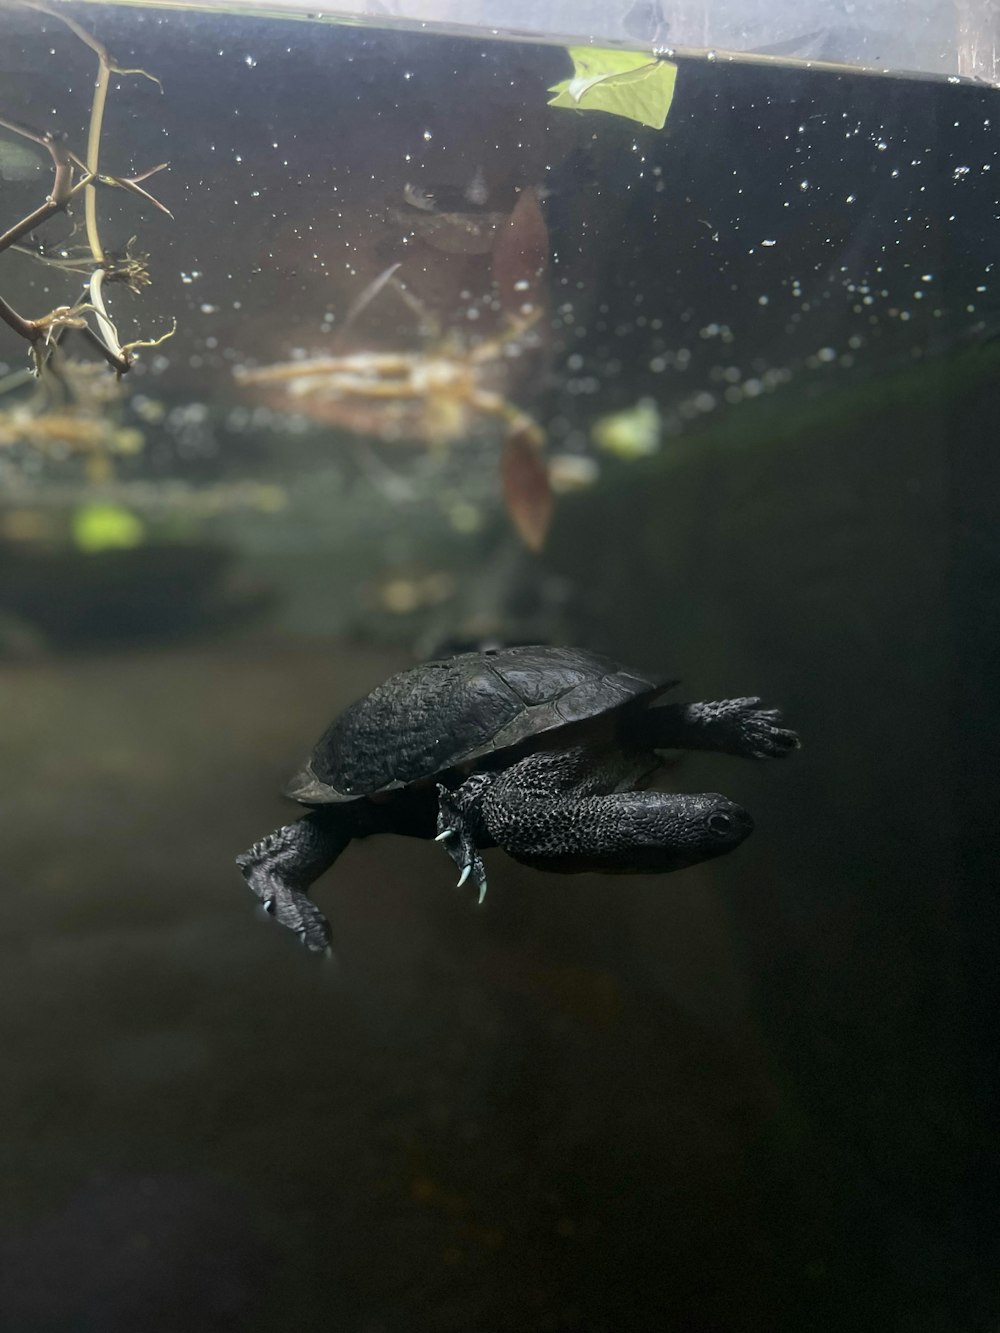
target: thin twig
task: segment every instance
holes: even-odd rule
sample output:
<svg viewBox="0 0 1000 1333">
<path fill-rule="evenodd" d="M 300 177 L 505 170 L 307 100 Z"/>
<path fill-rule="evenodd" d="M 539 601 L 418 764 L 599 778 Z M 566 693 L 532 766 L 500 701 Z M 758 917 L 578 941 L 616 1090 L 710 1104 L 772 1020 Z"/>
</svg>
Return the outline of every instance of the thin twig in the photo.
<svg viewBox="0 0 1000 1333">
<path fill-rule="evenodd" d="M 125 350 L 118 356 L 88 325 L 80 330 L 81 335 L 100 353 L 113 369 L 120 375 L 127 373 L 131 365 L 131 359 Z"/>
<path fill-rule="evenodd" d="M 0 316 L 14 332 L 24 339 L 32 343 L 41 336 L 41 332 L 32 321 L 26 320 L 21 316 L 0 296 Z"/>
<path fill-rule="evenodd" d="M 72 196 L 73 186 L 73 165 L 70 151 L 56 136 L 47 133 L 41 134 L 19 123 L 0 118 L 0 126 L 34 141 L 45 147 L 52 159 L 54 168 L 53 189 L 44 204 L 0 236 L 0 253 L 50 217 L 66 208 Z"/>
</svg>

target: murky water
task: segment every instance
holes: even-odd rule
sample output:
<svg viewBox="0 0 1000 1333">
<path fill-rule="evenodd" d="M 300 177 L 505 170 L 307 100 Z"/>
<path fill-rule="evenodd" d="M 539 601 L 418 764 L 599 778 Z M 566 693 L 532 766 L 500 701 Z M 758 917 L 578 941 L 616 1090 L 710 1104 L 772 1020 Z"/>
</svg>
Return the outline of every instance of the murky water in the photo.
<svg viewBox="0 0 1000 1333">
<path fill-rule="evenodd" d="M 432 34 L 98 6 L 0 9 L 0 230 L 58 197 L 57 160 L 75 193 L 0 250 L 0 710 L 3 859 L 0 1303 L 10 1333 L 335 1328 L 350 1333 L 811 1329 L 987 1330 L 997 1323 L 991 986 L 996 919 L 998 561 L 995 89 L 716 61 L 683 61 L 662 130 L 619 115 L 549 106 L 550 88 L 573 73 L 566 50 Z M 486 638 L 586 645 L 637 667 L 683 676 L 687 698 L 765 695 L 803 735 L 803 750 L 780 765 L 693 754 L 667 775 L 671 789 L 722 791 L 753 811 L 756 832 L 733 855 L 666 877 L 545 876 L 491 851 L 486 904 L 455 890 L 452 865 L 436 845 L 382 837 L 351 847 L 315 891 L 333 926 L 340 968 L 319 967 L 288 933 L 257 919 L 232 858 L 290 814 L 277 789 L 338 709 L 441 645 Z M 95 140 L 95 86 L 104 55 L 108 96 Z M 41 379 L 25 378 L 32 336 Z"/>
</svg>

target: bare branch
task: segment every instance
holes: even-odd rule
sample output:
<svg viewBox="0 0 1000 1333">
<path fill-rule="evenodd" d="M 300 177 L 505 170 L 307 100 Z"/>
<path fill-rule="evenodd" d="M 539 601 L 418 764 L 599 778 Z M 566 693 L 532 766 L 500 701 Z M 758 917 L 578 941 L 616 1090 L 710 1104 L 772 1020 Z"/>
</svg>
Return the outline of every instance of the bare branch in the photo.
<svg viewBox="0 0 1000 1333">
<path fill-rule="evenodd" d="M 54 169 L 54 177 L 52 191 L 43 205 L 0 236 L 0 252 L 4 251 L 19 239 L 56 213 L 64 210 L 72 197 L 73 181 L 73 164 L 72 155 L 59 137 L 50 133 L 38 133 L 16 122 L 0 118 L 0 126 L 33 140 L 46 148 L 52 158 Z"/>
<path fill-rule="evenodd" d="M 146 254 L 133 252 L 134 236 L 122 254 L 106 254 L 99 234 L 96 201 L 98 184 L 124 189 L 171 217 L 169 210 L 140 184 L 166 167 L 165 162 L 130 178 L 99 173 L 102 131 L 111 75 L 140 75 L 163 87 L 158 79 L 144 70 L 120 67 L 101 42 L 61 9 L 39 0 L 16 0 L 23 7 L 59 21 L 96 55 L 99 65 L 91 103 L 85 161 L 67 147 L 61 135 L 39 131 L 20 122 L 0 117 L 0 127 L 45 147 L 52 159 L 54 174 L 52 189 L 44 203 L 0 236 L 0 253 L 10 248 L 58 212 L 64 211 L 80 192 L 84 192 L 86 255 L 58 260 L 44 254 L 43 246 L 35 257 L 85 275 L 86 300 L 71 306 L 59 306 L 38 319 L 26 319 L 0 297 L 0 320 L 30 344 L 36 374 L 48 369 L 61 334 L 71 329 L 80 333 L 121 376 L 129 370 L 135 348 L 158 345 L 174 331 L 154 340 L 137 340 L 124 346 L 105 304 L 104 285 L 119 282 L 137 294 L 150 282 Z M 87 322 L 92 314 L 96 328 Z"/>
</svg>

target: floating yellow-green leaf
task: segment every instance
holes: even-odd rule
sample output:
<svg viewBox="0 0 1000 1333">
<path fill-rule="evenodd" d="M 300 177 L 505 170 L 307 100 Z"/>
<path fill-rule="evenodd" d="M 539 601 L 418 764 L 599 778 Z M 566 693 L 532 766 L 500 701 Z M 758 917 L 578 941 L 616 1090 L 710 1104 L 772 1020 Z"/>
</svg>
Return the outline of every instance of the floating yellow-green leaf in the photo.
<svg viewBox="0 0 1000 1333">
<path fill-rule="evenodd" d="M 144 542 L 145 532 L 142 522 L 128 510 L 112 504 L 96 504 L 79 508 L 72 518 L 72 538 L 77 547 L 84 552 L 91 553 L 107 549 L 124 549 L 136 547 Z"/>
<path fill-rule="evenodd" d="M 582 47 L 573 47 L 567 49 L 574 65 L 574 76 L 548 89 L 554 95 L 548 105 L 581 110 L 597 110 L 624 117 L 655 129 L 663 127 L 672 102 L 677 74 L 676 64 L 640 52 Z"/>
<path fill-rule="evenodd" d="M 591 435 L 595 444 L 604 451 L 627 460 L 647 456 L 656 452 L 660 444 L 661 420 L 657 405 L 652 399 L 642 398 L 631 408 L 599 418 L 591 427 Z"/>
</svg>

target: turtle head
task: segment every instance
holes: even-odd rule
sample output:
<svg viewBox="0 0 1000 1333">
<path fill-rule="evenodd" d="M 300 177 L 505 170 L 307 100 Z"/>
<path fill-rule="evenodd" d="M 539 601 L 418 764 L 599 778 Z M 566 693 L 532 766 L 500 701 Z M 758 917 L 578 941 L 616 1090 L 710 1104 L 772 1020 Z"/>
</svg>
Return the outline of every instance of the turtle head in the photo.
<svg viewBox="0 0 1000 1333">
<path fill-rule="evenodd" d="M 687 795 L 664 795 L 660 818 L 662 825 L 662 840 L 659 850 L 662 860 L 649 868 L 664 871 L 682 868 L 732 851 L 746 839 L 753 830 L 753 819 L 743 807 L 716 792 Z M 649 852 L 656 856 L 653 848 L 643 848 Z"/>
<path fill-rule="evenodd" d="M 635 793 L 633 801 L 623 800 L 615 827 L 609 830 L 608 848 L 600 868 L 620 873 L 665 873 L 685 868 L 734 850 L 753 830 L 753 820 L 744 808 L 718 793 L 672 794 L 648 792 Z"/>
</svg>

